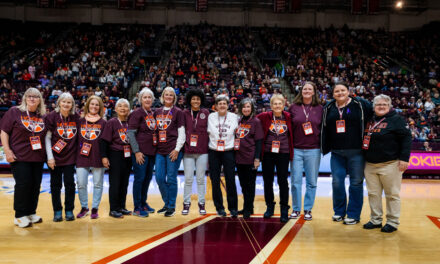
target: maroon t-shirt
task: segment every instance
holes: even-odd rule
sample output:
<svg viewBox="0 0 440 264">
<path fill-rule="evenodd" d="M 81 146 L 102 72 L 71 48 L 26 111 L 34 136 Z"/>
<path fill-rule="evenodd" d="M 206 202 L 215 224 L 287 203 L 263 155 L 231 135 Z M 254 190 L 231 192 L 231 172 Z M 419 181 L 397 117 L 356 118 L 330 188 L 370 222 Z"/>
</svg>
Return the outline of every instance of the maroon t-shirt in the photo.
<svg viewBox="0 0 440 264">
<path fill-rule="evenodd" d="M 209 111 L 206 109 L 201 109 L 196 115 L 196 117 L 194 117 L 190 110 L 186 109 L 183 113 L 185 120 L 186 141 L 184 147 L 184 152 L 187 154 L 204 154 L 208 153 L 208 149 L 209 137 L 207 130 L 208 122 Z M 191 135 L 197 135 L 197 142 L 196 146 L 191 146 Z"/>
<path fill-rule="evenodd" d="M 59 140 L 65 141 L 66 145 L 59 153 L 53 150 L 52 150 L 55 161 L 57 166 L 62 166 L 71 165 L 75 164 L 76 160 L 77 147 L 78 123 L 80 118 L 78 114 L 70 115 L 66 118 L 61 116 L 62 115 L 58 112 L 53 111 L 45 117 L 45 121 L 47 126 L 48 131 L 51 131 L 52 135 L 51 140 L 51 144 L 52 148 Z"/>
<path fill-rule="evenodd" d="M 143 108 L 138 108 L 131 113 L 128 118 L 128 130 L 137 130 L 136 136 L 136 140 L 139 146 L 140 151 L 145 155 L 156 155 L 156 146 L 153 145 L 153 135 L 156 129 L 156 121 L 154 117 L 154 113 L 151 111 L 148 115 Z"/>
<path fill-rule="evenodd" d="M 162 106 L 154 112 L 157 123 L 157 138 L 158 140 L 157 153 L 163 155 L 167 155 L 171 153 L 175 149 L 177 141 L 178 135 L 178 128 L 184 126 L 185 124 L 183 113 L 179 108 L 174 106 L 169 110 L 164 110 Z M 166 142 L 161 140 L 164 133 L 161 131 L 166 131 Z"/>
<path fill-rule="evenodd" d="M 283 114 L 281 118 L 276 118 L 276 121 L 272 120 L 271 122 L 271 126 L 269 128 L 265 142 L 264 141 L 265 147 L 265 152 L 272 152 L 272 142 L 275 141 L 280 141 L 280 146 L 279 153 L 290 153 L 289 148 L 289 141 L 288 126 L 287 126 L 285 118 Z"/>
<path fill-rule="evenodd" d="M 237 164 L 253 164 L 255 157 L 255 142 L 264 138 L 264 133 L 262 127 L 261 121 L 255 117 L 250 118 L 252 119 L 246 120 L 240 119 L 239 125 L 237 129 L 235 138 L 240 140 L 240 145 L 239 149 L 235 154 Z"/>
<path fill-rule="evenodd" d="M 102 135 L 102 139 L 110 143 L 110 149 L 116 151 L 124 151 L 124 145 L 128 145 L 129 147 L 129 142 L 128 138 L 127 133 L 128 124 L 126 120 L 121 122 L 118 118 L 112 118 L 106 123 L 104 131 Z"/>
<path fill-rule="evenodd" d="M 106 121 L 101 118 L 95 123 L 90 122 L 86 122 L 85 118 L 81 118 L 79 121 L 79 130 L 80 134 L 78 137 L 78 146 L 76 166 L 79 167 L 85 167 L 102 168 L 103 166 L 99 146 L 99 140 L 102 135 L 103 131 L 105 127 Z M 88 156 L 83 155 L 81 154 L 84 143 L 91 144 L 91 149 Z"/>
<path fill-rule="evenodd" d="M 46 162 L 45 141 L 45 137 L 47 130 L 43 117 L 34 112 L 29 112 L 29 116 L 24 112 L 20 111 L 17 107 L 12 107 L 6 112 L 1 121 L 1 130 L 2 130 L 9 135 L 9 144 L 11 149 L 16 157 L 16 161 L 27 162 Z M 30 138 L 35 136 L 39 136 L 41 149 L 35 150 L 32 149 Z"/>
<path fill-rule="evenodd" d="M 293 143 L 295 148 L 304 149 L 315 149 L 320 148 L 320 132 L 322 119 L 323 109 L 321 105 L 314 106 L 308 105 L 304 105 L 304 110 L 302 105 L 292 104 L 289 109 L 292 119 L 293 139 Z M 309 121 L 311 122 L 313 134 L 306 135 L 304 131 L 303 124 Z M 306 113 L 309 116 L 306 119 Z"/>
</svg>

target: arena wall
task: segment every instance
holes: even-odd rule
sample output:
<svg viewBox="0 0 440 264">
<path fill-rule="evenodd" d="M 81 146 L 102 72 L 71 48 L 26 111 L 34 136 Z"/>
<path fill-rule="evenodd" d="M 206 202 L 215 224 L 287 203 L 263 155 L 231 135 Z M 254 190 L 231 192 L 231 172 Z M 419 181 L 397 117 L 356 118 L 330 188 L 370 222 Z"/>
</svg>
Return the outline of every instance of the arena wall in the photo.
<svg viewBox="0 0 440 264">
<path fill-rule="evenodd" d="M 317 27 L 326 28 L 332 25 L 340 27 L 346 24 L 351 28 L 358 29 L 373 29 L 384 28 L 390 31 L 399 31 L 416 29 L 430 22 L 440 20 L 440 9 L 429 9 L 420 13 L 386 13 L 375 15 L 352 15 L 348 12 L 339 10 L 316 11 L 312 10 L 304 10 L 300 13 L 294 14 L 290 13 L 278 14 L 273 13 L 267 9 L 242 10 L 241 8 L 212 8 L 207 12 L 194 12 L 194 8 L 186 7 L 178 7 L 171 9 L 163 7 L 147 7 L 144 11 L 128 10 L 119 10 L 109 6 L 95 7 L 84 5 L 75 5 L 65 9 L 38 8 L 31 5 L 20 5 L 0 3 L 0 18 L 24 21 L 88 23 L 96 25 L 108 23 L 164 24 L 168 26 L 172 26 L 183 23 L 196 24 L 203 20 L 209 23 L 226 26 L 241 26 L 245 25 L 254 26 L 271 26 L 304 28 Z"/>
</svg>

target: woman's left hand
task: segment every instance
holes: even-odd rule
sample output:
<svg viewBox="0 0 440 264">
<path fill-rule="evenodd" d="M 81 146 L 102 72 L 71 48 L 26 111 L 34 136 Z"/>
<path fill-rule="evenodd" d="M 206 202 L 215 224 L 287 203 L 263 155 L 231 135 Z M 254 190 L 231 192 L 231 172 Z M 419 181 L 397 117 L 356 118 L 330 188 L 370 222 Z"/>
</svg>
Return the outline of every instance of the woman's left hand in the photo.
<svg viewBox="0 0 440 264">
<path fill-rule="evenodd" d="M 404 172 L 406 170 L 407 170 L 409 163 L 404 161 L 399 160 L 398 167 L 399 167 L 399 171 Z"/>
<path fill-rule="evenodd" d="M 173 162 L 177 160 L 179 153 L 177 150 L 173 150 L 169 155 L 170 160 Z"/>
<path fill-rule="evenodd" d="M 254 168 L 257 169 L 258 169 L 258 168 L 260 165 L 260 160 L 258 159 L 254 159 Z"/>
</svg>

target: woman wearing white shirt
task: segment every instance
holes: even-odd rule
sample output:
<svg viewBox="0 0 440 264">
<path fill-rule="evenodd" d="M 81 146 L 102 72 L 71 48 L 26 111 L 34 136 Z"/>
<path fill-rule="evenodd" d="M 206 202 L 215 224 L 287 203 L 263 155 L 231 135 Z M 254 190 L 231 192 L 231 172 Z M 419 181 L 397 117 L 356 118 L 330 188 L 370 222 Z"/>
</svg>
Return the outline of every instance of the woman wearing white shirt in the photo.
<svg viewBox="0 0 440 264">
<path fill-rule="evenodd" d="M 218 215 L 222 216 L 226 216 L 226 213 L 224 209 L 222 194 L 220 186 L 220 174 L 222 165 L 226 182 L 226 187 L 228 207 L 232 217 L 237 217 L 237 194 L 235 180 L 235 174 L 234 135 L 235 131 L 238 126 L 238 117 L 236 114 L 228 112 L 228 108 L 229 100 L 228 96 L 220 95 L 215 98 L 216 113 L 211 113 L 208 118 L 209 148 L 209 161 L 210 175 L 212 183 L 212 191 L 214 204 Z"/>
</svg>

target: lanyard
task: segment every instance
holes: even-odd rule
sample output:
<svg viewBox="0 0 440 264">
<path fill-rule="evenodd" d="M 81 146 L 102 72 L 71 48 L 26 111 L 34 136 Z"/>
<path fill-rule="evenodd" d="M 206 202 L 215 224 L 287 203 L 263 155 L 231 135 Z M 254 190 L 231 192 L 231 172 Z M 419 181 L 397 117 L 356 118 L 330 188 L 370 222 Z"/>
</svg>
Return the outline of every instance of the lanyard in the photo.
<svg viewBox="0 0 440 264">
<path fill-rule="evenodd" d="M 340 118 L 341 121 L 343 117 L 344 108 L 346 107 L 349 100 L 348 98 L 347 100 L 341 108 L 338 107 L 337 104 L 335 104 L 338 110 Z"/>
<path fill-rule="evenodd" d="M 194 118 L 193 111 L 191 108 L 191 117 L 194 124 L 194 129 L 195 131 L 198 122 L 198 118 L 200 113 L 200 109 L 198 112 L 195 120 L 195 124 L 194 122 Z"/>
<path fill-rule="evenodd" d="M 142 108 L 146 114 L 148 118 L 148 119 L 152 119 L 150 118 L 153 117 L 153 121 L 154 119 L 154 117 L 153 112 L 149 113 L 151 112 L 147 112 L 149 111 L 147 110 L 143 108 Z M 147 122 L 147 120 L 145 117 L 145 121 L 147 128 L 151 130 L 155 130 L 156 129 L 156 125 L 154 126 L 154 129 L 151 129 Z M 157 123 L 155 123 L 156 121 L 154 121 L 154 122 L 155 124 Z"/>
<path fill-rule="evenodd" d="M 279 126 L 277 122 L 276 123 L 276 118 L 274 114 L 273 113 L 273 117 L 275 129 L 275 131 L 278 139 L 279 134 L 278 130 Z M 281 113 L 281 117 L 280 121 L 282 121 L 282 115 Z"/>
<path fill-rule="evenodd" d="M 67 130 L 65 126 L 64 125 L 64 119 L 61 113 L 60 112 L 60 116 L 62 123 L 61 121 L 61 125 L 65 133 L 67 133 Z M 68 123 L 69 119 L 69 115 L 66 119 L 66 123 Z"/>
<path fill-rule="evenodd" d="M 27 115 L 29 120 L 29 125 L 31 129 L 33 137 L 34 135 L 35 137 L 34 131 L 35 133 L 35 125 L 33 119 L 32 121 L 28 110 L 26 110 Z"/>
<path fill-rule="evenodd" d="M 127 126 L 124 126 L 119 118 L 117 118 L 122 128 L 128 129 L 128 124 L 125 125 Z"/>
<path fill-rule="evenodd" d="M 306 118 L 306 122 L 308 122 L 308 119 L 310 114 L 311 104 L 308 109 L 310 111 L 306 112 L 304 105 L 303 103 L 302 105 L 302 109 Z"/>
<path fill-rule="evenodd" d="M 221 140 L 222 136 L 222 130 L 221 132 L 223 125 L 224 127 L 227 117 L 227 113 L 228 113 L 227 111 L 222 125 L 220 125 L 220 116 L 218 115 L 219 131 L 219 137 Z"/>
<path fill-rule="evenodd" d="M 386 119 L 384 116 L 380 121 L 377 122 L 376 121 L 372 127 L 371 124 L 368 130 L 368 136 L 372 136 L 371 135 L 373 131 L 380 123 Z"/>
<path fill-rule="evenodd" d="M 172 107 L 171 107 L 166 116 L 164 120 L 163 118 L 163 122 L 167 122 L 165 121 L 169 119 L 169 115 L 173 116 L 172 115 Z M 164 113 L 164 108 L 162 108 L 162 117 Z M 164 130 L 166 130 L 165 128 Z"/>
</svg>

